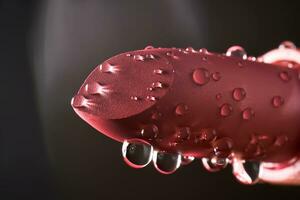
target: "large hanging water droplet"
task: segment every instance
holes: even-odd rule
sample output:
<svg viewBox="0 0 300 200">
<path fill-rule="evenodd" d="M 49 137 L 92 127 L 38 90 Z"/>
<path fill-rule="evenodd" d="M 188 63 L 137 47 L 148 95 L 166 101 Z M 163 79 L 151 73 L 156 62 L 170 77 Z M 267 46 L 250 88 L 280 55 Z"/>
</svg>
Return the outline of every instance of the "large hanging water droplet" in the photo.
<svg viewBox="0 0 300 200">
<path fill-rule="evenodd" d="M 228 163 L 228 159 L 226 158 L 220 158 L 216 156 L 211 157 L 213 158 L 202 158 L 202 162 L 203 166 L 207 171 L 211 172 L 215 172 L 220 171 L 220 170 L 225 168 L 226 167 Z"/>
<path fill-rule="evenodd" d="M 247 54 L 246 52 L 242 47 L 238 46 L 233 46 L 229 48 L 226 53 L 226 56 L 236 57 L 244 59 L 247 59 Z"/>
<path fill-rule="evenodd" d="M 215 155 L 217 155 L 219 157 L 224 157 L 222 158 L 228 157 L 231 153 L 233 147 L 233 143 L 232 139 L 231 139 L 227 137 L 223 137 L 225 138 L 221 138 L 213 142 L 213 144 L 212 144 Z"/>
<path fill-rule="evenodd" d="M 144 126 L 142 130 L 141 131 L 141 135 L 144 137 L 148 139 L 153 139 L 157 137 L 159 132 L 159 130 L 157 126 L 153 124 L 149 125 Z"/>
<path fill-rule="evenodd" d="M 158 151 L 154 151 L 153 158 L 153 163 L 155 167 L 160 173 L 165 174 L 171 174 L 173 173 L 180 167 L 181 163 L 181 154 L 162 152 Z"/>
<path fill-rule="evenodd" d="M 194 161 L 195 157 L 191 156 L 182 156 L 181 161 L 181 165 L 187 165 Z"/>
<path fill-rule="evenodd" d="M 220 115 L 223 117 L 227 117 L 231 114 L 233 109 L 231 105 L 227 103 L 223 104 L 220 108 Z"/>
<path fill-rule="evenodd" d="M 175 114 L 179 116 L 185 115 L 188 111 L 189 107 L 188 109 L 188 106 L 182 103 L 180 104 L 178 104 L 175 109 Z"/>
<path fill-rule="evenodd" d="M 244 184 L 254 184 L 258 182 L 259 180 L 260 166 L 260 162 L 250 161 L 246 161 L 234 159 L 232 166 L 233 166 L 233 173 L 237 180 Z"/>
<path fill-rule="evenodd" d="M 284 101 L 284 99 L 280 96 L 274 96 L 272 99 L 272 103 L 273 107 L 278 108 L 283 105 Z"/>
<path fill-rule="evenodd" d="M 288 72 L 284 71 L 280 72 L 279 75 L 280 79 L 286 82 L 288 82 L 291 78 Z"/>
<path fill-rule="evenodd" d="M 297 48 L 295 44 L 293 42 L 289 41 L 285 41 L 283 42 L 279 45 L 280 50 L 281 49 L 296 49 Z"/>
<path fill-rule="evenodd" d="M 138 139 L 133 139 L 129 140 L 125 140 L 123 143 L 122 150 L 122 154 L 125 161 L 128 165 L 134 168 L 142 168 L 149 164 L 152 158 L 153 154 L 153 147 L 149 144 L 142 140 Z"/>
<path fill-rule="evenodd" d="M 246 96 L 246 91 L 242 88 L 235 88 L 232 93 L 232 96 L 234 100 L 239 101 L 243 100 Z"/>
<path fill-rule="evenodd" d="M 194 70 L 192 75 L 193 79 L 194 82 L 199 85 L 203 85 L 209 82 L 210 77 L 209 76 L 209 71 L 203 68 L 199 68 Z"/>
<path fill-rule="evenodd" d="M 242 114 L 242 118 L 245 120 L 249 120 L 254 117 L 254 112 L 252 108 L 247 108 L 243 110 Z"/>
</svg>

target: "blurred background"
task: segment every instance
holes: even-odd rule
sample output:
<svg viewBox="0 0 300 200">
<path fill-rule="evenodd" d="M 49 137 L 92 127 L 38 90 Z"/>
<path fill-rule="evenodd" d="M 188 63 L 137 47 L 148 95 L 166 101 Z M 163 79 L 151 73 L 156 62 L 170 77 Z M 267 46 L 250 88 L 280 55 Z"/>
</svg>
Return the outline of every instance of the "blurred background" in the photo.
<svg viewBox="0 0 300 200">
<path fill-rule="evenodd" d="M 168 176 L 157 173 L 152 165 L 140 170 L 131 169 L 123 162 L 121 154 L 121 144 L 103 136 L 75 115 L 70 105 L 71 98 L 94 67 L 108 58 L 119 53 L 143 48 L 148 45 L 164 47 L 184 47 L 192 46 L 197 49 L 203 47 L 215 52 L 225 52 L 228 47 L 238 44 L 244 47 L 250 55 L 258 56 L 271 49 L 277 47 L 283 40 L 290 40 L 300 45 L 299 7 L 297 1 L 236 1 L 188 0 L 132 1 L 60 0 L 34 1 L 0 0 L 0 7 L 0 123 L 0 200 L 18 199 L 66 200 L 97 199 L 222 199 L 296 199 L 300 197 L 300 187 L 262 185 L 246 186 L 239 184 L 232 175 L 230 167 L 218 173 L 207 173 L 198 160 Z"/>
</svg>

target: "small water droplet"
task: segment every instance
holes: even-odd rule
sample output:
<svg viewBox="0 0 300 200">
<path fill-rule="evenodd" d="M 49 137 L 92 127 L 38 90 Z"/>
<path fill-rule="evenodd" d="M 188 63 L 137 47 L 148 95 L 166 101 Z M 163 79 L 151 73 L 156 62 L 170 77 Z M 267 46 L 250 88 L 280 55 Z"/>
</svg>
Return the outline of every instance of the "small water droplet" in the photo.
<svg viewBox="0 0 300 200">
<path fill-rule="evenodd" d="M 291 77 L 290 76 L 288 72 L 287 71 L 283 71 L 279 73 L 279 77 L 282 78 L 280 79 L 286 82 L 290 80 Z"/>
<path fill-rule="evenodd" d="M 189 108 L 188 107 L 188 106 L 182 103 L 181 103 L 177 105 L 175 109 L 175 114 L 179 116 L 185 115 L 187 113 Z"/>
<path fill-rule="evenodd" d="M 159 82 L 156 82 L 152 83 L 152 88 L 157 89 L 159 89 L 167 87 L 167 84 L 165 84 L 161 82 L 157 81 Z"/>
<path fill-rule="evenodd" d="M 147 125 L 142 128 L 141 133 L 142 136 L 148 139 L 153 139 L 157 138 L 158 134 L 159 134 L 159 130 L 157 126 L 153 124 L 149 125 Z"/>
<path fill-rule="evenodd" d="M 181 161 L 181 165 L 187 165 L 194 161 L 195 157 L 191 156 L 182 156 Z"/>
<path fill-rule="evenodd" d="M 153 154 L 153 148 L 151 145 L 144 141 L 139 139 L 133 139 L 129 140 L 125 140 L 123 143 L 122 148 L 122 154 L 125 161 L 128 165 L 134 168 L 142 168 L 149 164 L 151 161 Z"/>
<path fill-rule="evenodd" d="M 162 69 L 154 69 L 153 72 L 155 74 L 161 75 L 166 74 L 166 73 L 167 72 Z"/>
<path fill-rule="evenodd" d="M 231 152 L 233 145 L 233 141 L 229 138 L 227 137 L 223 137 L 225 138 L 221 138 L 213 142 L 213 148 L 215 155 L 219 156 L 217 157 L 222 157 L 224 158 L 229 156 Z"/>
<path fill-rule="evenodd" d="M 193 72 L 193 80 L 196 84 L 201 85 L 203 85 L 209 82 L 209 71 L 203 68 L 197 68 L 199 69 L 195 69 Z"/>
<path fill-rule="evenodd" d="M 71 101 L 71 105 L 75 108 L 81 108 L 86 106 L 87 102 L 87 100 L 84 96 L 80 95 L 75 95 L 72 99 Z"/>
<path fill-rule="evenodd" d="M 232 93 L 233 99 L 237 101 L 239 101 L 243 100 L 246 96 L 246 91 L 242 88 L 235 88 Z"/>
<path fill-rule="evenodd" d="M 257 183 L 259 179 L 260 167 L 260 162 L 252 161 L 245 161 L 234 159 L 234 161 L 232 165 L 233 167 L 233 173 L 237 180 L 244 184 L 253 184 Z"/>
<path fill-rule="evenodd" d="M 201 141 L 210 142 L 216 139 L 217 133 L 215 129 L 209 128 L 204 128 L 202 129 L 198 132 L 195 133 L 195 143 L 197 143 Z"/>
<path fill-rule="evenodd" d="M 191 131 L 189 127 L 179 127 L 176 132 L 176 135 L 175 136 L 177 141 L 180 142 L 187 140 L 190 138 Z"/>
<path fill-rule="evenodd" d="M 288 139 L 289 138 L 285 135 L 279 135 L 281 136 L 277 136 L 275 142 L 274 141 L 274 146 L 279 147 L 281 147 L 287 143 Z"/>
<path fill-rule="evenodd" d="M 154 112 L 153 114 L 152 112 L 151 119 L 156 120 L 157 120 L 161 119 L 162 115 L 160 112 Z"/>
<path fill-rule="evenodd" d="M 254 62 L 256 61 L 256 57 L 252 56 L 248 56 L 248 60 Z"/>
<path fill-rule="evenodd" d="M 151 101 L 157 101 L 158 99 L 158 97 L 152 96 L 148 96 L 147 95 L 146 100 Z"/>
<path fill-rule="evenodd" d="M 145 60 L 145 56 L 141 55 L 134 55 L 133 58 L 135 61 L 144 61 Z"/>
<path fill-rule="evenodd" d="M 236 57 L 244 59 L 247 59 L 247 54 L 246 52 L 242 47 L 238 46 L 233 46 L 229 48 L 226 53 L 226 56 Z"/>
<path fill-rule="evenodd" d="M 254 113 L 253 109 L 248 107 L 249 108 L 244 109 L 242 113 L 242 118 L 245 120 L 249 120 L 254 117 Z"/>
<path fill-rule="evenodd" d="M 221 78 L 220 72 L 216 72 L 212 74 L 212 79 L 215 81 L 219 81 Z"/>
<path fill-rule="evenodd" d="M 213 158 L 202 158 L 202 163 L 205 169 L 210 172 L 215 172 L 220 171 L 220 170 L 225 168 L 226 167 L 228 163 L 228 159 L 226 158 L 220 158 L 216 156 L 211 157 Z"/>
<path fill-rule="evenodd" d="M 101 72 L 106 73 L 116 73 L 120 71 L 120 69 L 121 71 L 120 66 L 114 65 L 107 62 L 104 63 L 99 65 L 99 68 Z"/>
<path fill-rule="evenodd" d="M 284 104 L 284 99 L 280 96 L 274 96 L 272 99 L 272 103 L 273 107 L 278 108 Z"/>
<path fill-rule="evenodd" d="M 232 113 L 233 109 L 231 105 L 227 103 L 223 104 L 220 108 L 220 115 L 223 117 L 227 117 Z"/>
<path fill-rule="evenodd" d="M 128 54 L 127 52 L 126 57 L 131 57 L 133 55 L 129 53 Z"/>
<path fill-rule="evenodd" d="M 107 85 L 102 85 L 96 82 L 92 82 L 85 85 L 85 91 L 89 94 L 96 95 L 94 94 L 102 95 L 106 95 L 111 92 L 111 91 Z"/>
<path fill-rule="evenodd" d="M 158 151 L 154 151 L 153 158 L 153 163 L 155 167 L 160 173 L 165 174 L 171 174 L 173 173 L 180 167 L 181 163 L 181 154 L 162 152 Z"/>
<path fill-rule="evenodd" d="M 289 41 L 285 41 L 283 42 L 279 45 L 280 50 L 281 49 L 296 49 L 297 48 L 295 44 L 293 42 Z"/>
<path fill-rule="evenodd" d="M 137 96 L 131 96 L 130 99 L 136 101 L 142 100 L 141 99 L 141 98 Z"/>
<path fill-rule="evenodd" d="M 149 45 L 145 47 L 145 50 L 154 49 L 154 47 L 150 45 Z"/>
<path fill-rule="evenodd" d="M 222 94 L 221 93 L 217 93 L 219 94 L 216 94 L 216 99 L 219 100 L 222 98 Z"/>
<path fill-rule="evenodd" d="M 195 53 L 196 52 L 192 47 L 188 47 L 187 46 L 186 51 Z"/>
<path fill-rule="evenodd" d="M 207 54 L 208 52 L 209 51 L 205 48 L 201 48 L 199 51 L 200 53 Z"/>
</svg>

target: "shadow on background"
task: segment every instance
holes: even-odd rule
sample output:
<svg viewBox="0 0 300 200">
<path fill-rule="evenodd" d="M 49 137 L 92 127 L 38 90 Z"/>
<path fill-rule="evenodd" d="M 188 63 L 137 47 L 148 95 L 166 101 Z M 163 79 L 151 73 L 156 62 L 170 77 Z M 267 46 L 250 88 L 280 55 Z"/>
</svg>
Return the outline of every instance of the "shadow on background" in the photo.
<svg viewBox="0 0 300 200">
<path fill-rule="evenodd" d="M 300 197 L 299 187 L 288 187 L 264 185 L 248 186 L 241 185 L 234 180 L 230 168 L 215 174 L 206 172 L 197 161 L 169 176 L 158 174 L 152 166 L 139 170 L 130 169 L 122 161 L 120 144 L 105 137 L 77 117 L 70 107 L 70 100 L 86 77 L 97 64 L 112 56 L 125 51 L 141 49 L 150 44 L 156 47 L 204 47 L 212 51 L 223 52 L 232 45 L 239 44 L 247 50 L 249 55 L 257 56 L 277 46 L 282 40 L 291 40 L 300 46 L 299 7 L 296 3 L 289 3 L 253 1 L 174 1 L 170 0 L 152 1 L 86 1 L 72 0 L 26 1 L 7 0 L 0 2 L 0 46 L 1 58 L 0 79 L 1 83 L 0 114 L 0 198 L 9 200 L 22 198 L 39 199 L 121 199 L 183 199 L 187 198 L 208 199 L 254 199 L 262 197 L 276 199 L 288 199 Z"/>
</svg>

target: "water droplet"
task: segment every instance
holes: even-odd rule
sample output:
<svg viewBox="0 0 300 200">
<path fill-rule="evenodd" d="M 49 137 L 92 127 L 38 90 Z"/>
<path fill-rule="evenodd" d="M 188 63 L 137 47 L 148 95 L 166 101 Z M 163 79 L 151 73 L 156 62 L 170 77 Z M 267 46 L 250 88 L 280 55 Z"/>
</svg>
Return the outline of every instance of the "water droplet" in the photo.
<svg viewBox="0 0 300 200">
<path fill-rule="evenodd" d="M 181 155 L 179 154 L 163 152 L 158 151 L 154 151 L 153 158 L 153 163 L 155 167 L 160 173 L 165 174 L 171 174 L 173 173 L 180 167 L 181 163 Z"/>
<path fill-rule="evenodd" d="M 194 161 L 195 157 L 191 156 L 182 156 L 181 161 L 181 165 L 187 165 Z"/>
<path fill-rule="evenodd" d="M 154 69 L 153 72 L 155 74 L 161 75 L 166 74 L 166 73 L 167 72 L 162 69 Z"/>
<path fill-rule="evenodd" d="M 244 89 L 242 88 L 235 88 L 233 91 L 232 95 L 234 100 L 239 101 L 243 100 L 246 96 L 246 93 Z"/>
<path fill-rule="evenodd" d="M 133 58 L 135 61 L 144 61 L 145 60 L 145 56 L 141 55 L 134 55 Z"/>
<path fill-rule="evenodd" d="M 195 133 L 195 143 L 197 143 L 201 141 L 210 142 L 214 140 L 216 138 L 217 134 L 216 130 L 211 128 L 204 128 L 202 129 L 198 132 Z"/>
<path fill-rule="evenodd" d="M 250 56 L 249 55 L 248 60 L 251 61 L 255 62 L 256 61 L 256 57 L 252 56 Z"/>
<path fill-rule="evenodd" d="M 122 148 L 122 154 L 125 161 L 128 165 L 134 168 L 142 168 L 149 164 L 152 158 L 153 154 L 153 147 L 149 144 L 142 140 L 138 139 L 133 139 L 129 140 L 125 140 L 123 143 Z"/>
<path fill-rule="evenodd" d="M 233 146 L 233 142 L 230 138 L 224 137 L 226 138 L 221 138 L 213 142 L 213 144 L 212 144 L 215 155 L 219 156 L 217 157 L 222 157 L 224 158 L 229 156 L 231 152 Z"/>
<path fill-rule="evenodd" d="M 141 135 L 145 138 L 149 139 L 153 139 L 157 138 L 157 137 L 159 133 L 158 127 L 156 125 L 152 124 L 153 125 L 148 125 L 144 126 L 142 130 L 141 131 Z"/>
<path fill-rule="evenodd" d="M 273 107 L 277 108 L 283 105 L 284 103 L 284 99 L 280 96 L 274 96 L 272 99 L 272 103 Z"/>
<path fill-rule="evenodd" d="M 281 49 L 296 49 L 297 48 L 295 44 L 293 42 L 289 41 L 285 41 L 283 42 L 279 45 L 280 50 Z"/>
<path fill-rule="evenodd" d="M 156 82 L 152 83 L 152 88 L 154 89 L 158 89 L 162 88 L 167 87 L 167 85 L 163 83 L 158 81 L 159 82 Z"/>
<path fill-rule="evenodd" d="M 182 103 L 180 104 L 178 104 L 175 109 L 175 114 L 179 116 L 181 116 L 187 113 L 189 108 L 188 107 L 188 106 Z"/>
<path fill-rule="evenodd" d="M 146 54 L 145 56 L 145 60 L 154 60 L 158 58 L 158 56 L 151 54 Z"/>
<path fill-rule="evenodd" d="M 277 136 L 275 142 L 274 141 L 274 146 L 279 147 L 281 147 L 287 143 L 288 139 L 289 138 L 285 135 L 279 135 L 281 136 Z"/>
<path fill-rule="evenodd" d="M 147 95 L 146 100 L 153 101 L 157 101 L 158 99 L 158 97 L 152 96 L 148 96 Z"/>
<path fill-rule="evenodd" d="M 85 85 L 85 91 L 89 94 L 96 95 L 94 94 L 102 95 L 106 95 L 111 92 L 111 91 L 107 85 L 102 85 L 96 82 L 91 82 L 93 83 L 89 83 Z"/>
<path fill-rule="evenodd" d="M 258 182 L 259 178 L 260 166 L 260 162 L 252 161 L 245 161 L 234 159 L 233 165 L 233 173 L 237 180 L 244 184 L 254 184 Z"/>
<path fill-rule="evenodd" d="M 209 171 L 210 172 L 215 172 L 220 171 L 220 170 L 225 168 L 226 167 L 228 163 L 228 159 L 226 158 L 220 158 L 216 156 L 211 157 L 213 158 L 202 158 L 202 163 L 205 169 Z"/>
<path fill-rule="evenodd" d="M 246 52 L 242 47 L 238 46 L 233 46 L 229 48 L 226 53 L 226 56 L 236 57 L 244 59 L 247 59 L 247 54 Z"/>
<path fill-rule="evenodd" d="M 217 93 L 219 94 L 216 94 L 216 99 L 219 100 L 222 98 L 222 94 L 221 93 Z"/>
<path fill-rule="evenodd" d="M 188 47 L 187 46 L 186 51 L 195 53 L 196 52 L 192 47 Z"/>
<path fill-rule="evenodd" d="M 231 105 L 227 103 L 223 104 L 220 108 L 220 115 L 223 117 L 227 117 L 231 114 L 233 109 Z"/>
<path fill-rule="evenodd" d="M 114 65 L 107 62 L 104 63 L 99 65 L 99 68 L 101 72 L 106 73 L 116 73 L 120 71 L 120 69 L 121 71 L 120 66 Z"/>
<path fill-rule="evenodd" d="M 212 74 L 212 79 L 215 81 L 219 81 L 221 78 L 221 76 L 219 72 L 216 72 Z"/>
<path fill-rule="evenodd" d="M 200 53 L 207 54 L 208 52 L 209 51 L 205 48 L 201 48 L 199 51 Z"/>
<path fill-rule="evenodd" d="M 279 77 L 282 78 L 280 79 L 286 82 L 290 80 L 291 77 L 290 76 L 288 73 L 289 72 L 283 71 L 279 73 Z"/>
<path fill-rule="evenodd" d="M 157 120 L 161 119 L 162 115 L 162 114 L 158 112 L 154 112 L 153 114 L 152 112 L 151 119 L 156 120 Z"/>
<path fill-rule="evenodd" d="M 75 108 L 81 108 L 86 106 L 87 102 L 87 100 L 84 96 L 80 95 L 75 95 L 72 99 L 71 101 L 71 105 Z"/>
<path fill-rule="evenodd" d="M 145 47 L 145 50 L 154 49 L 154 47 L 150 45 L 149 45 Z"/>
<path fill-rule="evenodd" d="M 127 52 L 126 57 L 131 57 L 133 55 L 129 53 L 128 54 Z"/>
<path fill-rule="evenodd" d="M 190 137 L 191 131 L 189 127 L 181 127 L 177 129 L 176 134 L 177 135 L 175 135 L 178 142 L 183 142 L 181 141 L 188 140 Z"/>
<path fill-rule="evenodd" d="M 253 109 L 248 107 L 249 108 L 244 109 L 242 113 L 242 118 L 245 120 L 249 120 L 254 117 L 254 113 Z"/>
<path fill-rule="evenodd" d="M 201 85 L 203 85 L 207 83 L 208 81 L 209 83 L 209 71 L 203 68 L 197 68 L 199 69 L 195 69 L 193 72 L 193 80 L 196 84 Z"/>
<path fill-rule="evenodd" d="M 131 96 L 130 99 L 136 101 L 142 100 L 141 99 L 141 98 L 137 96 Z"/>
</svg>

